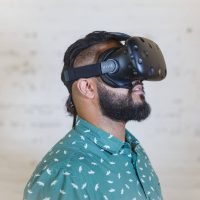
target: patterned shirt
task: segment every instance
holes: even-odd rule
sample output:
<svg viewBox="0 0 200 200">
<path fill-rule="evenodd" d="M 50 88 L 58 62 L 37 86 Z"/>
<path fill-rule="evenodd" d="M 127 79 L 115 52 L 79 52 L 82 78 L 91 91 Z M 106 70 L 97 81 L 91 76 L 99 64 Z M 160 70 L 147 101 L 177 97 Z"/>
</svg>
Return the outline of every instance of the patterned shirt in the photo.
<svg viewBox="0 0 200 200">
<path fill-rule="evenodd" d="M 42 160 L 35 170 L 24 191 L 24 200 L 163 200 L 159 180 L 144 150 L 137 139 L 125 128 L 125 142 L 122 141 L 110 134 L 88 122 L 79 116 L 77 116 L 76 126 L 50 150 Z"/>
</svg>

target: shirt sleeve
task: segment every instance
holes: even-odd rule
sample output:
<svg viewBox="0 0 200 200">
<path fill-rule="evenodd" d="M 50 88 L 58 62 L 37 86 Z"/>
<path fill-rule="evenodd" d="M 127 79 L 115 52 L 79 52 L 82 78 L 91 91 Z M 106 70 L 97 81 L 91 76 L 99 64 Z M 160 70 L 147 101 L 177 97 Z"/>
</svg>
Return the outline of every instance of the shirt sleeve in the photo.
<svg viewBox="0 0 200 200">
<path fill-rule="evenodd" d="M 32 177 L 26 187 L 24 191 L 24 200 L 76 200 L 89 199 L 93 199 L 92 194 L 89 194 L 88 186 L 89 183 L 87 182 L 85 177 L 79 173 L 75 173 L 75 171 L 71 170 L 70 171 L 67 167 L 65 168 L 56 169 L 50 170 L 52 169 L 48 168 L 42 171 L 42 173 L 34 173 Z"/>
</svg>

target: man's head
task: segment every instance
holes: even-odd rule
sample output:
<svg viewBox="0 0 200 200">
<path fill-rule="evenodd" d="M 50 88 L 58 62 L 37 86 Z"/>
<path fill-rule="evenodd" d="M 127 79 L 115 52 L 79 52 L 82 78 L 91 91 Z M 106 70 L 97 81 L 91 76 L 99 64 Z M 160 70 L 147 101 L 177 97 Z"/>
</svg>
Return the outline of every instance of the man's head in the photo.
<svg viewBox="0 0 200 200">
<path fill-rule="evenodd" d="M 69 91 L 71 94 L 68 99 L 66 103 L 67 109 L 70 114 L 78 114 L 86 112 L 99 113 L 113 120 L 118 121 L 126 122 L 130 120 L 135 120 L 140 121 L 144 119 L 149 115 L 150 111 L 150 106 L 146 103 L 143 91 L 142 83 L 136 80 L 133 84 L 133 90 L 130 90 L 122 88 L 113 88 L 108 85 L 99 77 L 93 77 L 91 78 L 81 78 L 74 82 L 71 86 L 67 86 Z M 84 38 L 77 41 L 68 48 L 65 54 L 64 61 L 64 66 L 61 77 L 64 83 L 64 78 L 63 71 L 72 67 L 78 67 L 91 64 L 97 63 L 100 55 L 107 50 L 111 48 L 123 46 L 122 45 L 117 38 L 108 32 L 101 31 L 95 32 L 89 34 Z"/>
</svg>

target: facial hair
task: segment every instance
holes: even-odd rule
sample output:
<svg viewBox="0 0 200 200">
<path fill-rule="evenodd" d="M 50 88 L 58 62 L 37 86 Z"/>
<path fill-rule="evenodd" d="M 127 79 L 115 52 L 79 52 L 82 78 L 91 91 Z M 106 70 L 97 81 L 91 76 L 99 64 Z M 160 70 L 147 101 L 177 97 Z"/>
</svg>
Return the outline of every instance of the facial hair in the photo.
<svg viewBox="0 0 200 200">
<path fill-rule="evenodd" d="M 97 82 L 97 90 L 99 98 L 99 104 L 102 114 L 107 117 L 115 121 L 123 122 L 127 122 L 131 120 L 139 121 L 139 122 L 145 119 L 150 115 L 151 109 L 150 105 L 145 101 L 145 99 L 144 95 L 140 95 L 141 102 L 139 103 L 134 102 L 134 100 L 132 96 L 132 89 L 129 89 L 128 94 L 126 95 L 118 94 L 108 89 L 103 85 L 105 84 L 98 81 Z"/>
</svg>

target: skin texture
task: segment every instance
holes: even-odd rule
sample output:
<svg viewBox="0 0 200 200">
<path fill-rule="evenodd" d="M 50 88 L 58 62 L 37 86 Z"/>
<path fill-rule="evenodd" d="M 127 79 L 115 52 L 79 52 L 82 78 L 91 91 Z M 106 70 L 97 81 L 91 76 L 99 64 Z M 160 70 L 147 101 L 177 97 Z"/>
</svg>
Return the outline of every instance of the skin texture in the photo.
<svg viewBox="0 0 200 200">
<path fill-rule="evenodd" d="M 89 122 L 98 127 L 111 134 L 122 141 L 125 141 L 125 128 L 126 122 L 118 121 L 113 120 L 102 114 L 101 109 L 99 105 L 99 98 L 97 90 L 97 78 L 100 82 L 102 79 L 95 77 L 89 78 L 81 78 L 74 82 L 72 86 L 72 96 L 78 115 Z M 82 66 L 96 63 L 98 55 L 96 54 L 90 54 L 87 59 L 81 59 L 78 56 L 74 63 L 74 67 L 78 67 Z M 120 45 L 114 41 L 110 41 L 101 44 L 95 45 L 96 50 L 100 53 L 110 48 L 117 47 Z M 120 95 L 128 95 L 128 89 L 120 88 L 113 88 L 105 84 L 104 85 L 108 90 Z M 133 92 L 131 93 L 133 101 L 137 104 L 140 104 L 144 101 L 138 93 Z"/>
</svg>

